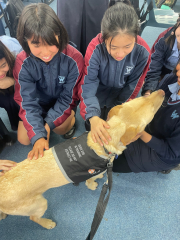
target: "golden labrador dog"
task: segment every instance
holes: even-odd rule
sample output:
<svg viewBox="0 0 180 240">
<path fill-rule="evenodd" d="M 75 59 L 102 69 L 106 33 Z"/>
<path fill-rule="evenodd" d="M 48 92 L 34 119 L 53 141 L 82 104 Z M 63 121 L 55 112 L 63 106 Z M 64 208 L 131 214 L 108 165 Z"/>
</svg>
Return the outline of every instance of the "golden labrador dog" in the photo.
<svg viewBox="0 0 180 240">
<path fill-rule="evenodd" d="M 60 169 L 54 156 L 52 149 L 45 151 L 43 157 L 36 160 L 29 160 L 27 159 L 19 163 L 11 170 L 5 173 L 0 179 L 0 220 L 5 218 L 6 214 L 15 215 L 30 216 L 30 219 L 45 228 L 50 229 L 55 227 L 56 223 L 49 219 L 42 218 L 42 217 L 47 209 L 47 200 L 42 195 L 46 190 L 64 185 L 70 183 L 63 172 Z M 108 131 L 112 139 L 108 145 L 104 144 L 104 148 L 97 143 L 94 143 L 91 137 L 90 131 L 87 136 L 87 144 L 95 153 L 105 159 L 108 157 L 107 151 L 119 155 L 137 134 L 143 131 L 148 123 L 153 119 L 154 115 L 162 104 L 164 97 L 164 93 L 162 90 L 158 90 L 147 97 L 143 97 L 137 98 L 122 105 L 119 105 L 111 109 L 109 113 L 109 118 L 108 123 L 110 127 L 107 131 Z M 98 177 L 93 177 L 86 181 L 86 185 L 91 189 L 95 189 L 97 185 L 93 181 Z"/>
</svg>

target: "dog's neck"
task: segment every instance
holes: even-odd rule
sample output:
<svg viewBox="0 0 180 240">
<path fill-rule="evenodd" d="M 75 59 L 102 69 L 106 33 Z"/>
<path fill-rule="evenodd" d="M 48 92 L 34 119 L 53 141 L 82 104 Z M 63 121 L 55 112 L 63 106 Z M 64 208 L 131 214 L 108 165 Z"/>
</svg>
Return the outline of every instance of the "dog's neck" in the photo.
<svg viewBox="0 0 180 240">
<path fill-rule="evenodd" d="M 111 154 L 115 154 L 120 155 L 126 148 L 126 146 L 120 141 L 122 134 L 123 136 L 126 130 L 126 125 L 121 123 L 121 121 L 119 117 L 114 115 L 107 122 L 110 128 L 106 130 L 111 138 L 111 140 L 107 143 L 109 144 L 104 143 L 104 146 L 105 147 L 102 146 L 98 143 L 96 142 L 95 144 L 91 136 L 91 132 L 88 133 L 87 141 L 87 145 L 96 152 L 97 155 L 106 158 L 109 156 L 107 153 L 108 152 L 111 152 Z M 105 151 L 104 147 L 107 148 L 107 152 Z"/>
<path fill-rule="evenodd" d="M 95 143 L 92 139 L 90 131 L 88 134 L 87 140 L 87 144 L 98 156 L 103 158 L 105 159 L 109 158 L 109 154 L 110 156 L 108 149 L 102 146 L 98 143 Z"/>
</svg>

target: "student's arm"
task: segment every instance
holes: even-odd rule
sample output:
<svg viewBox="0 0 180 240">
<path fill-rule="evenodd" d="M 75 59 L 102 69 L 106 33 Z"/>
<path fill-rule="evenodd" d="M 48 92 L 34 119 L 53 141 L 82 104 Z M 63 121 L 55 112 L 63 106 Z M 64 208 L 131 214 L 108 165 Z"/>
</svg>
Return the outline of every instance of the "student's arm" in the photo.
<svg viewBox="0 0 180 240">
<path fill-rule="evenodd" d="M 159 82 L 161 73 L 162 72 L 162 68 L 164 64 L 165 55 L 167 50 L 167 47 L 164 41 L 164 38 L 162 38 L 155 44 L 154 51 L 151 56 L 151 61 L 149 66 L 149 70 L 145 79 L 145 82 L 143 86 L 142 93 L 143 94 L 148 90 L 152 91 L 151 92 L 155 90 Z"/>
<path fill-rule="evenodd" d="M 171 136 L 171 137 L 164 139 L 160 139 L 155 137 L 144 131 L 141 133 L 137 134 L 137 136 L 129 143 L 128 144 L 135 141 L 139 138 L 144 142 L 157 153 L 158 156 L 163 159 L 167 159 L 167 162 L 172 163 L 174 163 L 174 161 L 177 161 L 177 164 L 180 159 L 180 149 L 178 143 L 179 145 L 180 139 L 180 123 L 179 125 L 173 132 Z"/>
<path fill-rule="evenodd" d="M 155 137 L 151 135 L 145 131 L 142 132 L 140 138 L 143 141 L 158 154 L 160 158 L 167 159 L 168 162 L 170 163 L 170 162 L 180 158 L 180 149 L 178 143 L 179 145 L 180 139 L 180 123 L 178 123 L 175 130 L 174 130 L 169 138 L 163 139 L 164 138 L 160 139 Z"/>
<path fill-rule="evenodd" d="M 151 135 L 145 131 L 143 131 L 140 136 L 140 139 L 146 143 L 147 143 L 152 139 L 152 135 Z"/>
<path fill-rule="evenodd" d="M 180 138 L 180 124 L 178 124 L 178 125 L 175 130 L 174 130 L 169 138 L 164 139 L 160 139 L 153 136 L 149 142 L 147 142 L 147 145 L 156 151 L 156 152 L 159 156 L 160 157 L 164 159 L 167 159 L 168 162 L 170 162 L 178 158 L 180 159 L 180 150 L 179 146 Z"/>
<path fill-rule="evenodd" d="M 44 126 L 44 122 L 42 116 L 41 117 L 42 111 L 41 106 L 39 105 L 37 100 L 36 97 L 36 84 L 31 75 L 28 71 L 28 64 L 24 63 L 23 62 L 23 66 L 21 62 L 17 56 L 13 73 L 15 81 L 16 81 L 15 86 L 15 91 L 14 98 L 17 103 L 20 107 L 19 115 L 27 131 L 28 136 L 33 146 L 38 139 L 42 138 L 47 139 L 47 132 Z"/>
<path fill-rule="evenodd" d="M 97 91 L 99 84 L 100 81 L 98 77 L 98 73 L 100 66 L 100 58 L 98 50 L 94 45 L 92 41 L 88 46 L 84 60 L 85 62 L 82 79 L 81 78 L 79 93 L 80 101 L 81 99 L 80 106 L 80 113 L 84 120 L 96 116 L 100 117 L 101 112 L 99 102 L 96 96 Z"/>
<path fill-rule="evenodd" d="M 80 105 L 80 113 L 83 118 L 84 119 L 89 120 L 91 127 L 91 135 L 93 139 L 94 142 L 98 142 L 101 145 L 103 145 L 102 141 L 104 141 L 107 145 L 108 143 L 107 139 L 108 140 L 112 140 L 111 139 L 108 133 L 105 129 L 105 128 L 109 128 L 109 125 L 105 121 L 100 118 L 101 111 L 98 99 L 97 99 L 96 95 L 100 80 L 99 81 L 98 74 L 99 68 L 101 63 L 100 60 L 99 52 L 95 45 L 93 41 L 89 44 L 89 45 L 86 52 L 85 59 L 85 64 L 84 69 L 83 76 L 81 80 L 79 94 L 81 102 Z"/>
<path fill-rule="evenodd" d="M 45 121 L 49 126 L 51 130 L 60 125 L 71 115 L 71 111 L 77 104 L 79 100 L 78 94 L 79 82 L 82 76 L 82 72 L 84 64 L 83 58 L 81 54 L 79 52 L 71 61 L 69 68 L 69 72 L 64 84 L 63 85 L 63 90 L 60 94 L 60 95 L 55 104 L 48 112 Z"/>
<path fill-rule="evenodd" d="M 15 81 L 14 78 L 10 77 L 5 77 L 4 79 L 0 80 L 0 89 L 6 89 L 14 85 Z"/>
</svg>

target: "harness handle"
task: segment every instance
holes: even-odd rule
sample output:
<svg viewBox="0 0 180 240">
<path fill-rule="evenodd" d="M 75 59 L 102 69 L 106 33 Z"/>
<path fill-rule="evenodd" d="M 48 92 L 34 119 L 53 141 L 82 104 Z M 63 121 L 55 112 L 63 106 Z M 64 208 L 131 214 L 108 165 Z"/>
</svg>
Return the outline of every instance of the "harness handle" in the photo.
<svg viewBox="0 0 180 240">
<path fill-rule="evenodd" d="M 112 187 L 112 171 L 113 163 L 111 162 L 110 161 L 107 165 L 107 172 L 108 180 L 108 184 L 104 183 L 103 187 L 102 188 L 101 192 L 96 209 L 93 220 L 91 227 L 90 233 L 86 239 L 87 240 L 92 240 L 102 220 L 103 216 L 105 212 L 106 207 L 109 200 L 110 194 Z M 106 198 L 105 197 L 108 190 L 109 190 L 109 192 Z"/>
</svg>

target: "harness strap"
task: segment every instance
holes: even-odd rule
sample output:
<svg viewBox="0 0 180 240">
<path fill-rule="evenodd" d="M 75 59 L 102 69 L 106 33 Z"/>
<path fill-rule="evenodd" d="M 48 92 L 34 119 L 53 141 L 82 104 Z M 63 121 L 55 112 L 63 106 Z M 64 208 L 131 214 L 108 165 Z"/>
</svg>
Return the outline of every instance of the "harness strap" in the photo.
<svg viewBox="0 0 180 240">
<path fill-rule="evenodd" d="M 98 202 L 94 216 L 93 222 L 92 223 L 90 232 L 86 240 L 92 240 L 101 222 L 107 205 L 110 195 L 110 194 L 112 187 L 112 171 L 113 163 L 111 162 L 110 161 L 107 165 L 107 170 L 108 182 L 108 186 L 107 183 L 104 183 Z M 106 198 L 105 198 L 108 188 L 109 190 L 109 192 Z"/>
</svg>

